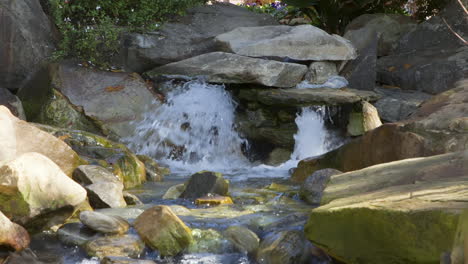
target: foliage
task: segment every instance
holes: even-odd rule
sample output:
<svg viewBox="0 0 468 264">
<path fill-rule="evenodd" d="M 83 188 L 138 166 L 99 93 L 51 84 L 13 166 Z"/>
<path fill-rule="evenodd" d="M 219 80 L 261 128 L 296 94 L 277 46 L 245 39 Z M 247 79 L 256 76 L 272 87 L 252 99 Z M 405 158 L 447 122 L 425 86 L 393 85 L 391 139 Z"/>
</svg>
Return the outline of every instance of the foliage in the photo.
<svg viewBox="0 0 468 264">
<path fill-rule="evenodd" d="M 119 37 L 122 31 L 140 31 L 155 30 L 162 23 L 175 16 L 181 14 L 188 8 L 194 5 L 207 2 L 203 0 L 93 0 L 48 0 L 46 8 L 49 12 L 62 35 L 62 40 L 57 53 L 57 57 L 71 56 L 103 66 L 108 66 L 110 58 L 118 51 L 119 45 Z"/>
</svg>

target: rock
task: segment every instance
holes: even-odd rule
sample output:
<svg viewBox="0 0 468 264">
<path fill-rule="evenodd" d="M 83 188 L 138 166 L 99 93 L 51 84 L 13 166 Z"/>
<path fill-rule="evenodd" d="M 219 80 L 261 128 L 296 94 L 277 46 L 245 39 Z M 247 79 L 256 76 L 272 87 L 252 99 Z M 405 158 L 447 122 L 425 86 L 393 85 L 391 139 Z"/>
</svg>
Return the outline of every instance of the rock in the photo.
<svg viewBox="0 0 468 264">
<path fill-rule="evenodd" d="M 128 230 L 130 226 L 129 226 L 128 222 L 123 219 L 119 217 L 112 217 L 101 213 L 90 211 L 85 211 L 80 213 L 79 217 L 81 222 L 86 226 L 95 231 L 106 234 L 119 234 L 117 235 L 125 234 Z"/>
<path fill-rule="evenodd" d="M 299 191 L 300 198 L 309 204 L 316 205 L 320 204 L 322 197 L 323 192 L 329 181 L 332 176 L 343 173 L 342 172 L 334 169 L 322 169 L 315 172 L 307 178 L 301 186 L 300 193 Z"/>
<path fill-rule="evenodd" d="M 103 137 L 90 133 L 84 131 L 72 130 L 57 128 L 44 125 L 40 125 L 36 124 L 37 127 L 52 134 L 56 137 L 63 140 L 67 144 L 73 148 L 82 158 L 93 164 L 100 164 L 113 172 L 113 174 L 118 176 L 121 182 L 123 182 L 125 188 L 132 188 L 142 184 L 146 179 L 145 165 L 124 145 L 115 142 Z"/>
<path fill-rule="evenodd" d="M 365 14 L 356 18 L 348 24 L 345 30 L 345 38 L 350 39 L 354 45 L 356 43 L 348 37 L 351 35 L 357 36 L 367 36 L 378 32 L 378 50 L 377 54 L 379 57 L 388 55 L 397 48 L 398 42 L 401 37 L 418 26 L 417 22 L 405 15 L 393 14 Z"/>
<path fill-rule="evenodd" d="M 313 210 L 305 230 L 307 237 L 332 256 L 345 262 L 354 263 L 439 263 L 440 255 L 453 246 L 461 211 L 468 206 L 467 199 L 468 153 L 464 151 L 435 156 L 398 161 L 374 166 L 360 170 L 332 176 L 325 190 L 322 201 L 322 206 Z"/>
<path fill-rule="evenodd" d="M 64 220 L 71 216 L 75 207 L 84 202 L 86 198 L 86 191 L 62 172 L 60 168 L 50 159 L 38 153 L 25 153 L 12 160 L 5 162 L 0 168 L 0 201 L 1 199 L 0 209 L 6 216 L 14 221 L 34 230 L 51 227 L 56 224 L 62 224 Z"/>
<path fill-rule="evenodd" d="M 310 258 L 310 243 L 306 239 L 303 233 L 296 231 L 283 231 L 276 233 L 271 233 L 262 240 L 258 249 L 256 259 L 259 264 L 281 264 L 304 263 Z"/>
<path fill-rule="evenodd" d="M 94 183 L 90 185 L 84 186 L 88 193 L 89 201 L 92 207 L 96 209 L 105 208 L 119 208 L 126 207 L 127 205 L 124 199 L 123 194 L 123 189 L 124 187 L 122 183 L 118 182 L 104 182 L 100 182 Z"/>
<path fill-rule="evenodd" d="M 225 197 L 228 193 L 229 186 L 229 182 L 223 178 L 222 174 L 208 171 L 202 171 L 192 175 L 189 180 L 184 191 L 179 198 L 185 198 L 194 199 L 206 196 L 210 194 L 217 194 Z"/>
<path fill-rule="evenodd" d="M 357 136 L 362 135 L 367 132 L 372 130 L 382 125 L 379 115 L 378 111 L 373 105 L 365 101 L 360 104 L 359 111 L 353 111 L 350 113 L 349 122 L 347 128 L 348 133 L 352 136 Z"/>
<path fill-rule="evenodd" d="M 88 185 L 99 182 L 120 182 L 120 179 L 115 175 L 104 167 L 95 165 L 80 165 L 73 173 L 73 179 L 79 183 L 84 185 Z"/>
<path fill-rule="evenodd" d="M 20 100 L 8 90 L 0 87 L 0 105 L 4 105 L 5 106 L 10 110 L 13 115 L 23 120 L 27 119 L 26 118 L 22 104 Z"/>
<path fill-rule="evenodd" d="M 2 127 L 2 132 L 0 132 L 3 140 L 0 139 L 0 162 L 6 160 L 12 159 L 25 153 L 36 152 L 41 154 L 47 157 L 57 164 L 64 173 L 68 175 L 71 175 L 73 171 L 82 161 L 76 153 L 65 143 L 61 140 L 48 133 L 44 132 L 30 124 L 15 117 L 11 113 L 6 107 L 0 105 L 0 127 Z"/>
<path fill-rule="evenodd" d="M 254 254 L 258 248 L 260 243 L 260 240 L 256 234 L 249 229 L 245 227 L 241 226 L 231 226 L 226 229 L 224 233 L 227 239 L 231 241 L 239 252 L 243 253 Z"/>
<path fill-rule="evenodd" d="M 71 61 L 66 61 L 50 65 L 42 74 L 49 77 L 37 76 L 46 80 L 32 80 L 34 85 L 26 85 L 17 94 L 22 100 L 29 120 L 69 129 L 86 130 L 94 133 L 99 132 L 103 134 L 122 138 L 132 135 L 134 131 L 134 122 L 141 121 L 145 112 L 156 108 L 161 104 L 153 95 L 147 83 L 136 73 L 115 72 L 103 71 L 82 67 Z"/>
<path fill-rule="evenodd" d="M 184 191 L 185 189 L 185 184 L 179 184 L 169 188 L 163 196 L 162 198 L 165 199 L 178 199 Z"/>
<path fill-rule="evenodd" d="M 431 95 L 422 92 L 412 91 L 407 91 L 395 88 L 385 87 L 379 87 L 374 90 L 383 97 L 374 104 L 382 120 L 389 122 L 395 122 L 402 121 L 406 119 L 413 113 L 414 113 L 423 102 L 431 98 Z"/>
<path fill-rule="evenodd" d="M 307 72 L 307 67 L 303 65 L 292 63 L 287 63 L 269 60 L 248 57 L 222 52 L 212 52 L 162 66 L 145 73 L 149 78 L 156 79 L 162 75 L 166 75 L 187 76 L 192 77 L 203 76 L 208 82 L 219 83 L 252 83 L 275 87 L 292 87 L 299 83 Z"/>
<path fill-rule="evenodd" d="M 229 240 L 225 239 L 218 231 L 211 229 L 201 230 L 203 229 L 193 229 L 192 231 L 193 241 L 190 245 L 188 249 L 187 248 L 188 253 L 203 253 L 222 254 L 231 251 L 232 246 Z"/>
<path fill-rule="evenodd" d="M 145 211 L 138 217 L 134 223 L 134 226 L 140 236 L 149 247 L 159 251 L 162 256 L 173 256 L 179 253 L 186 248 L 192 243 L 193 239 L 190 229 L 173 213 L 169 207 L 165 206 L 155 206 Z"/>
<path fill-rule="evenodd" d="M 260 89 L 251 91 L 249 100 L 252 101 L 257 100 L 262 103 L 269 106 L 287 106 L 291 107 L 293 106 L 297 107 L 317 105 L 331 105 L 352 104 L 361 101 L 375 101 L 380 97 L 375 93 L 370 91 L 366 91 L 350 89 L 315 88 L 313 89 Z M 239 95 L 243 99 L 243 94 Z"/>
<path fill-rule="evenodd" d="M 27 231 L 21 226 L 12 222 L 0 211 L 0 247 L 11 249 L 16 251 L 20 251 L 28 247 L 30 243 L 30 237 Z"/>
<path fill-rule="evenodd" d="M 117 257 L 107 256 L 101 260 L 100 264 L 156 264 L 156 262 L 149 260 L 134 259 L 123 257 Z"/>
<path fill-rule="evenodd" d="M 143 202 L 136 196 L 128 192 L 124 191 L 123 194 L 124 199 L 127 205 L 143 205 Z"/>
<path fill-rule="evenodd" d="M 159 182 L 163 181 L 165 175 L 170 174 L 170 169 L 161 166 L 155 161 L 151 158 L 147 156 L 143 155 L 137 155 L 138 159 L 145 164 L 147 180 L 150 181 L 155 182 Z"/>
<path fill-rule="evenodd" d="M 231 197 L 227 196 L 210 195 L 208 196 L 202 197 L 195 200 L 195 204 L 198 205 L 204 205 L 213 206 L 225 204 L 233 204 Z"/>
<path fill-rule="evenodd" d="M 22 251 L 16 252 L 11 253 L 5 261 L 4 264 L 22 264 L 26 263 L 31 264 L 59 264 L 56 262 L 52 262 L 48 259 L 44 260 L 38 257 L 31 249 L 28 248 Z"/>
<path fill-rule="evenodd" d="M 334 60 L 339 61 L 356 59 L 357 55 L 355 49 L 349 41 L 337 35 L 331 35 L 320 29 L 310 25 L 288 26 L 281 25 L 279 26 L 247 27 L 239 27 L 229 32 L 217 36 L 216 40 L 224 51 L 251 57 L 277 57 L 287 59 L 306 61 L 312 60 L 315 61 L 329 61 Z"/>
<path fill-rule="evenodd" d="M 129 235 L 122 236 L 107 236 L 98 238 L 87 243 L 85 247 L 85 250 L 89 256 L 103 258 L 107 256 L 124 257 L 129 257 L 136 258 L 140 256 L 143 252 L 144 248 L 144 244 L 137 236 Z"/>
<path fill-rule="evenodd" d="M 2 26 L 0 33 L 0 50 L 3 50 L 0 54 L 0 78 L 4 87 L 10 90 L 17 90 L 28 76 L 35 71 L 40 63 L 52 55 L 55 48 L 54 41 L 53 28 L 52 24 L 42 9 L 41 5 L 39 0 L 25 1 L 21 2 L 5 0 L 0 0 L 0 23 Z"/>
<path fill-rule="evenodd" d="M 95 239 L 101 235 L 85 226 L 80 223 L 69 223 L 62 226 L 57 232 L 57 236 L 60 241 L 66 245 L 71 246 L 84 246 L 88 242 Z"/>
<path fill-rule="evenodd" d="M 468 237 L 468 211 L 465 210 L 461 215 L 457 229 L 453 248 L 451 252 L 448 256 L 448 260 L 447 263 L 454 264 L 464 264 L 468 259 L 467 247 Z"/>
<path fill-rule="evenodd" d="M 101 209 L 97 210 L 98 212 L 109 216 L 116 217 L 120 217 L 131 223 L 132 222 L 140 215 L 144 212 L 144 210 L 139 208 L 131 207 L 127 207 L 125 208 L 109 208 Z"/>
<path fill-rule="evenodd" d="M 205 5 L 189 9 L 186 15 L 177 21 L 165 23 L 158 32 L 153 33 L 141 34 L 134 33 L 125 35 L 123 42 L 123 50 L 120 55 L 123 57 L 125 67 L 131 71 L 142 72 L 146 71 L 156 66 L 182 60 L 210 52 L 218 51 L 213 37 L 232 30 L 239 27 L 245 27 L 271 25 L 277 25 L 278 23 L 274 18 L 266 14 L 254 13 L 236 5 L 217 3 L 212 5 Z"/>
<path fill-rule="evenodd" d="M 309 71 L 307 73 L 305 77 L 305 80 L 309 81 L 309 83 L 316 84 L 324 84 L 330 77 L 338 75 L 336 64 L 334 62 L 324 61 L 319 61 L 315 62 L 312 62 L 309 67 Z"/>
<path fill-rule="evenodd" d="M 282 164 L 290 159 L 292 153 L 291 150 L 282 148 L 277 148 L 270 152 L 270 153 L 267 160 L 266 160 L 265 164 L 273 166 L 277 166 Z"/>
<path fill-rule="evenodd" d="M 349 83 L 349 87 L 360 90 L 373 90 L 376 84 L 377 73 L 376 69 L 377 61 L 378 37 L 378 33 L 374 31 L 369 31 L 364 28 L 358 30 L 348 31 L 344 37 L 350 40 L 357 50 L 359 55 L 355 60 L 349 61 L 346 64 L 343 69 L 340 70 L 340 75 L 347 79 Z"/>
</svg>

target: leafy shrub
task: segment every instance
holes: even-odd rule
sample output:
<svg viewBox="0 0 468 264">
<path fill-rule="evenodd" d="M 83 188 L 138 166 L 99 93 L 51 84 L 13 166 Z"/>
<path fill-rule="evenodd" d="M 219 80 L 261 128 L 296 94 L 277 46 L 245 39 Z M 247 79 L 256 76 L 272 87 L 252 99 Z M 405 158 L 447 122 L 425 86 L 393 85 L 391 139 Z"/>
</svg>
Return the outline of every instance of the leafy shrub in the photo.
<svg viewBox="0 0 468 264">
<path fill-rule="evenodd" d="M 118 51 L 119 45 L 119 37 L 122 31 L 140 31 L 155 30 L 160 24 L 177 15 L 181 14 L 188 8 L 198 4 L 205 3 L 205 0 L 48 0 L 46 8 L 49 12 L 62 35 L 62 39 L 57 56 L 61 57 L 68 56 L 72 56 L 102 66 L 109 66 L 109 59 Z"/>
</svg>

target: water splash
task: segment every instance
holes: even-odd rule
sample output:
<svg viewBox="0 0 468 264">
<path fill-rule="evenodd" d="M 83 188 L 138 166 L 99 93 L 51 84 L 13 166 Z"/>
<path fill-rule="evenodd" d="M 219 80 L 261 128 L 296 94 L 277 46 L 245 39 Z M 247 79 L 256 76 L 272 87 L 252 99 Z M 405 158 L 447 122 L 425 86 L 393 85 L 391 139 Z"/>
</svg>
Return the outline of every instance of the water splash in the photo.
<svg viewBox="0 0 468 264">
<path fill-rule="evenodd" d="M 136 132 L 134 136 L 126 139 L 130 146 L 139 153 L 155 157 L 173 169 L 193 172 L 206 169 L 221 171 L 225 171 L 232 168 L 245 167 L 248 163 L 241 150 L 241 146 L 247 142 L 236 133 L 234 126 L 236 105 L 229 94 L 222 85 L 213 85 L 198 81 L 191 81 L 181 85 L 177 85 L 167 94 L 166 103 L 153 112 L 147 113 L 143 121 L 136 124 Z"/>
</svg>

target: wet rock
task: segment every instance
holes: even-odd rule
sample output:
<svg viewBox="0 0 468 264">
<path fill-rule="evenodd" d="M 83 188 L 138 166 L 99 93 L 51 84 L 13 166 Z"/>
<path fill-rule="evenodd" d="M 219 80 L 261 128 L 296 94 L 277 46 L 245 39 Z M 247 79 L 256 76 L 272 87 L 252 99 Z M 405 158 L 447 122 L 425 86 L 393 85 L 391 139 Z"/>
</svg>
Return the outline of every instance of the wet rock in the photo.
<svg viewBox="0 0 468 264">
<path fill-rule="evenodd" d="M 330 179 L 333 175 L 341 174 L 343 172 L 333 169 L 322 169 L 315 172 L 306 179 L 302 185 L 299 193 L 301 199 L 305 201 L 309 204 L 316 205 L 320 204 L 322 197 L 323 192 L 327 185 Z"/>
<path fill-rule="evenodd" d="M 93 165 L 80 165 L 73 173 L 73 179 L 79 183 L 84 185 L 88 185 L 93 184 L 99 182 L 120 182 L 119 178 L 107 169 L 101 166 Z"/>
<path fill-rule="evenodd" d="M 310 257 L 310 244 L 305 237 L 304 234 L 298 231 L 282 231 L 278 233 L 271 233 L 262 240 L 259 247 L 256 258 L 257 262 L 263 264 L 280 264 L 305 263 Z"/>
<path fill-rule="evenodd" d="M 198 205 L 204 205 L 213 206 L 225 204 L 233 204 L 231 197 L 226 196 L 210 195 L 208 196 L 202 197 L 195 200 L 195 204 Z"/>
<path fill-rule="evenodd" d="M 0 33 L 0 49 L 2 52 L 0 55 L 0 78 L 4 87 L 10 90 L 16 90 L 20 88 L 24 80 L 31 74 L 37 70 L 37 66 L 47 58 L 51 56 L 55 48 L 54 41 L 53 28 L 52 24 L 42 8 L 39 0 L 24 1 L 20 2 L 14 1 L 2 0 L 0 3 L 0 23 L 2 26 Z"/>
<path fill-rule="evenodd" d="M 395 122 L 402 121 L 408 118 L 411 114 L 415 112 L 422 103 L 432 97 L 431 95 L 422 92 L 412 91 L 407 91 L 395 88 L 385 87 L 379 88 L 374 89 L 377 93 L 382 95 L 382 98 L 380 99 L 374 104 L 377 109 L 382 120 L 389 122 Z"/>
<path fill-rule="evenodd" d="M 12 222 L 0 211 L 0 247 L 11 249 L 16 251 L 20 251 L 28 247 L 30 242 L 30 237 L 27 231 L 21 226 Z"/>
<path fill-rule="evenodd" d="M 84 226 L 80 223 L 69 223 L 62 226 L 57 232 L 57 236 L 60 241 L 66 245 L 71 246 L 84 246 L 88 242 L 95 239 L 100 236 L 98 233 Z"/>
<path fill-rule="evenodd" d="M 3 105 L 7 107 L 12 113 L 14 115 L 19 118 L 23 120 L 27 119 L 26 118 L 22 104 L 20 100 L 13 94 L 8 90 L 0 87 L 0 105 Z"/>
<path fill-rule="evenodd" d="M 326 82 L 330 77 L 338 75 L 336 64 L 334 62 L 324 61 L 318 61 L 316 62 L 312 62 L 309 67 L 309 70 L 306 75 L 305 78 L 309 83 L 316 84 L 322 84 Z"/>
<path fill-rule="evenodd" d="M 271 25 L 276 25 L 279 23 L 272 17 L 265 14 L 254 13 L 241 7 L 230 4 L 216 3 L 212 5 L 204 5 L 187 10 L 187 14 L 176 21 L 165 23 L 158 32 L 154 33 L 140 34 L 135 33 L 125 35 L 123 42 L 123 52 L 119 55 L 123 57 L 125 66 L 131 71 L 143 72 L 157 66 L 185 59 L 218 50 L 213 37 L 232 30 L 238 27 L 245 27 Z"/>
<path fill-rule="evenodd" d="M 124 199 L 123 194 L 123 189 L 124 187 L 122 183 L 118 182 L 98 182 L 90 185 L 85 186 L 86 191 L 87 190 L 89 201 L 92 207 L 96 209 L 105 208 L 117 208 L 126 207 L 127 205 Z"/>
<path fill-rule="evenodd" d="M 280 87 L 292 87 L 299 83 L 307 72 L 307 67 L 303 65 L 292 63 L 287 63 L 256 58 L 252 58 L 229 53 L 219 52 L 204 54 L 181 61 L 165 65 L 144 73 L 154 80 L 163 75 L 171 75 L 192 77 L 203 76 L 208 82 L 219 83 L 247 83 L 260 84 L 265 86 Z"/>
<path fill-rule="evenodd" d="M 192 232 L 193 241 L 187 249 L 188 253 L 204 253 L 223 254 L 232 251 L 232 244 L 217 231 L 212 229 L 201 230 L 203 229 L 193 229 Z"/>
<path fill-rule="evenodd" d="M 69 129 L 86 130 L 111 136 L 115 138 L 122 138 L 133 135 L 134 129 L 133 122 L 141 121 L 145 112 L 157 108 L 161 103 L 154 97 L 145 81 L 136 73 L 115 72 L 103 71 L 82 67 L 71 61 L 66 61 L 50 65 L 43 74 L 47 76 L 49 80 L 31 80 L 37 85 L 26 86 L 21 89 L 18 94 L 24 105 L 28 119 L 37 122 Z M 69 115 L 64 113 L 72 113 L 73 120 L 78 121 L 73 123 L 68 120 Z M 49 112 L 50 116 L 41 121 L 41 115 L 46 117 Z M 62 97 L 54 95 L 54 89 L 56 95 L 60 93 Z M 57 99 L 63 101 L 54 103 Z M 51 111 L 45 106 L 52 107 Z"/>
<path fill-rule="evenodd" d="M 72 215 L 74 208 L 84 202 L 86 198 L 86 191 L 78 184 L 62 172 L 62 171 L 53 161 L 39 153 L 25 153 L 12 160 L 5 162 L 0 169 L 0 201 L 0 210 L 7 216 L 14 221 L 34 230 L 50 227 L 57 224 L 62 224 L 66 219 Z"/>
<path fill-rule="evenodd" d="M 245 227 L 241 226 L 230 226 L 224 233 L 227 239 L 233 243 L 237 250 L 243 253 L 254 254 L 259 246 L 259 242 L 260 240 L 256 234 L 249 229 Z"/>
<path fill-rule="evenodd" d="M 95 231 L 106 234 L 124 234 L 128 231 L 129 227 L 128 222 L 123 219 L 119 217 L 113 217 L 97 212 L 89 211 L 85 211 L 80 213 L 79 217 L 81 222 L 86 226 Z"/>
<path fill-rule="evenodd" d="M 4 106 L 0 106 L 0 127 L 2 127 L 1 131 L 0 148 L 0 161 L 12 159 L 24 153 L 35 152 L 39 153 L 47 157 L 57 164 L 64 173 L 71 176 L 71 175 L 74 170 L 82 161 L 79 157 L 66 143 L 50 134 L 43 131 L 28 123 L 13 116 L 9 110 Z"/>
<path fill-rule="evenodd" d="M 101 237 L 91 241 L 86 244 L 85 249 L 88 255 L 94 257 L 103 258 L 107 256 L 124 257 L 129 257 L 136 258 L 140 256 L 143 252 L 145 244 L 136 236 L 130 235 L 125 235 L 123 236 L 109 236 Z"/>
<path fill-rule="evenodd" d="M 162 256 L 173 256 L 179 253 L 188 247 L 192 243 L 193 239 L 190 228 L 187 227 L 172 211 L 168 206 L 155 206 L 145 211 L 138 217 L 134 223 L 134 226 L 140 236 L 149 247 L 159 251 Z"/>
<path fill-rule="evenodd" d="M 138 197 L 128 192 L 125 192 L 124 190 L 123 195 L 124 199 L 127 205 L 142 205 L 143 203 Z"/>
<path fill-rule="evenodd" d="M 352 136 L 357 136 L 362 135 L 367 132 L 372 130 L 382 125 L 379 115 L 378 110 L 371 104 L 367 102 L 363 102 L 357 105 L 359 106 L 354 106 L 354 108 L 359 107 L 359 111 L 352 111 L 350 114 L 349 120 L 347 128 L 348 133 Z"/>
<path fill-rule="evenodd" d="M 291 156 L 292 153 L 291 150 L 282 148 L 276 148 L 269 154 L 268 158 L 265 163 L 265 164 L 275 166 L 280 165 L 289 160 Z"/>
<path fill-rule="evenodd" d="M 28 248 L 22 251 L 18 252 L 11 253 L 8 257 L 3 264 L 26 264 L 24 263 L 33 264 L 59 264 L 59 262 L 57 261 L 44 260 L 38 257 L 32 250 Z"/>
<path fill-rule="evenodd" d="M 179 198 L 185 198 L 194 199 L 206 196 L 210 194 L 215 194 L 223 196 L 227 195 L 229 187 L 229 182 L 223 178 L 222 174 L 214 172 L 207 171 L 203 171 L 192 175 L 188 182 L 184 191 Z"/>
<path fill-rule="evenodd" d="M 155 264 L 157 263 L 151 260 L 146 260 L 134 259 L 123 257 L 115 257 L 107 256 L 101 260 L 100 264 Z"/>
<path fill-rule="evenodd" d="M 460 208 L 467 208 L 468 167 L 467 166 L 468 152 L 464 151 L 429 157 L 404 160 L 374 166 L 360 170 L 332 176 L 324 192 L 322 206 L 313 210 L 305 229 L 308 239 L 314 242 L 331 255 L 346 262 L 379 263 L 396 263 L 400 262 L 419 263 L 438 263 L 442 253 L 453 246 L 458 223 L 461 221 Z M 414 237 L 418 237 L 418 242 L 414 244 Z"/>
<path fill-rule="evenodd" d="M 124 208 L 108 208 L 96 210 L 100 213 L 102 213 L 109 216 L 116 217 L 120 217 L 131 223 L 134 220 L 140 215 L 144 212 L 144 210 L 139 208 L 135 208 L 128 207 Z"/>
<path fill-rule="evenodd" d="M 163 196 L 162 198 L 165 199 L 178 199 L 184 191 L 185 189 L 185 184 L 179 184 L 169 188 Z"/>
<path fill-rule="evenodd" d="M 449 255 L 445 258 L 447 259 L 446 263 L 455 264 L 464 264 L 468 259 L 467 247 L 468 237 L 468 211 L 465 210 L 461 215 L 458 225 L 455 238 L 454 245 L 451 252 L 446 255 Z"/>
<path fill-rule="evenodd" d="M 220 44 L 222 50 L 240 55 L 254 57 L 278 57 L 286 59 L 309 61 L 310 60 L 316 61 L 333 60 L 338 60 L 338 61 L 355 59 L 357 55 L 355 49 L 349 41 L 337 35 L 331 35 L 320 29 L 310 25 L 302 25 L 293 27 L 281 25 L 279 26 L 247 27 L 239 27 L 234 30 L 220 35 L 216 37 L 216 41 Z"/>
<path fill-rule="evenodd" d="M 147 156 L 141 155 L 137 155 L 138 159 L 145 164 L 147 179 L 149 181 L 155 182 L 159 182 L 163 181 L 165 175 L 170 174 L 170 169 L 161 166 L 155 161 L 151 158 Z"/>
<path fill-rule="evenodd" d="M 348 24 L 345 30 L 345 38 L 351 39 L 347 37 L 351 35 L 360 36 L 364 36 L 371 35 L 378 32 L 378 57 L 388 55 L 397 48 L 398 40 L 404 35 L 415 28 L 416 28 L 417 22 L 405 15 L 393 14 L 365 14 L 358 17 Z"/>
</svg>

